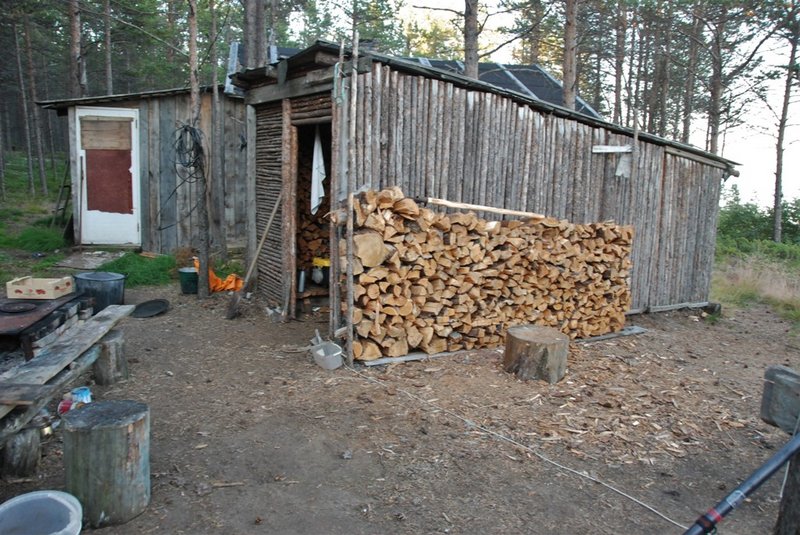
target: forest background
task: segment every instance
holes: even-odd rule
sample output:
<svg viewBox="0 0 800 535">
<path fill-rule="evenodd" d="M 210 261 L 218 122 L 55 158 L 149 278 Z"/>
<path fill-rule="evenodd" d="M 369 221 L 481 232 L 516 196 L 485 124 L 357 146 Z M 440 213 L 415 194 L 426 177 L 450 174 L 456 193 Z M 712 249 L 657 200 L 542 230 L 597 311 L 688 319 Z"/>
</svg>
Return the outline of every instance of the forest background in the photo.
<svg viewBox="0 0 800 535">
<path fill-rule="evenodd" d="M 464 60 L 467 70 L 479 60 L 540 65 L 564 81 L 564 106 L 572 107 L 576 93 L 611 122 L 700 147 L 733 160 L 758 159 L 743 166 L 741 179 L 730 179 L 739 189 L 727 191 L 726 206 L 740 206 L 770 222 L 758 237 L 796 243 L 797 199 L 786 201 L 784 191 L 796 198 L 800 187 L 790 158 L 793 138 L 791 118 L 798 83 L 797 50 L 800 33 L 797 0 L 463 0 L 196 0 L 200 81 L 205 84 L 224 81 L 231 43 L 304 47 L 320 38 L 350 44 L 354 29 L 378 51 L 392 55 Z M 4 191 L 7 154 L 25 150 L 30 195 L 47 194 L 47 169 L 53 170 L 66 149 L 66 122 L 34 104 L 40 100 L 189 87 L 189 2 L 185 0 L 0 0 L 5 15 L 0 23 L 0 45 L 8 52 L 0 57 L 0 183 Z M 243 61 L 249 67 L 258 59 L 252 54 Z M 762 146 L 755 156 L 745 153 L 757 145 Z"/>
</svg>

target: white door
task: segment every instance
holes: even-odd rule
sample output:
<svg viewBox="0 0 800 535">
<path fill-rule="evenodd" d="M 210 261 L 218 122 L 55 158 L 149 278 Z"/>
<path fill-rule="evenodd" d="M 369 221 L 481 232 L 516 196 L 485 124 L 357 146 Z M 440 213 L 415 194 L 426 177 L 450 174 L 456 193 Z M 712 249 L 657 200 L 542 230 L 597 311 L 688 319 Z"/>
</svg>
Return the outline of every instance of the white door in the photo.
<svg viewBox="0 0 800 535">
<path fill-rule="evenodd" d="M 124 245 L 141 245 L 139 153 L 138 146 L 138 110 L 117 108 L 78 108 L 75 115 L 79 164 L 80 218 L 77 229 L 81 244 Z"/>
</svg>

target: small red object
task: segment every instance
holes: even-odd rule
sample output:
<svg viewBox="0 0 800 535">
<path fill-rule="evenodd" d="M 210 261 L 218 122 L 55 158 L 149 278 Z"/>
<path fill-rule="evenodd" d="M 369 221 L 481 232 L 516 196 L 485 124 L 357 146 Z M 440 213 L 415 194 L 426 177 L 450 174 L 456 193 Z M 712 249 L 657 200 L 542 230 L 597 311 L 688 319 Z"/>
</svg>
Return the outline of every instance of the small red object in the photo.
<svg viewBox="0 0 800 535">
<path fill-rule="evenodd" d="M 72 400 L 68 399 L 64 399 L 59 402 L 57 409 L 57 414 L 61 415 L 69 411 L 72 406 Z"/>
</svg>

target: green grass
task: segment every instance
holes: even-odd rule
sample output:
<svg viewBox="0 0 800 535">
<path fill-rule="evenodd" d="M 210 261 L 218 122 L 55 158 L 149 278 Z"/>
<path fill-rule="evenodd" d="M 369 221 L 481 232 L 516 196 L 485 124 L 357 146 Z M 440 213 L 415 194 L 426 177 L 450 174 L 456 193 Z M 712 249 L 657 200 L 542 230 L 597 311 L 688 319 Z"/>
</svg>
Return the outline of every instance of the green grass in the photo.
<svg viewBox="0 0 800 535">
<path fill-rule="evenodd" d="M 29 191 L 25 155 L 20 152 L 6 153 L 5 180 L 6 197 L 0 200 L 0 269 L 0 285 L 19 276 L 34 275 L 40 277 L 60 276 L 67 273 L 54 265 L 65 257 L 55 252 L 68 246 L 62 236 L 62 226 L 58 225 L 53 229 L 49 229 L 50 219 L 64 174 L 65 166 L 64 156 L 60 156 L 55 171 L 47 163 L 48 195 L 43 195 L 38 180 L 38 173 L 34 167 L 36 192 L 32 195 Z"/>
<path fill-rule="evenodd" d="M 126 275 L 126 287 L 131 287 L 147 285 L 164 285 L 173 283 L 176 279 L 176 263 L 174 257 L 165 255 L 154 258 L 145 257 L 138 254 L 129 252 L 117 259 L 106 263 L 99 267 L 97 271 L 106 271 L 120 273 Z"/>
<path fill-rule="evenodd" d="M 795 329 L 800 329 L 800 245 L 780 244 L 765 240 L 739 240 L 719 240 L 717 247 L 717 264 L 712 282 L 711 299 L 720 302 L 725 306 L 744 307 L 756 303 L 769 305 L 783 318 L 794 324 Z"/>
</svg>

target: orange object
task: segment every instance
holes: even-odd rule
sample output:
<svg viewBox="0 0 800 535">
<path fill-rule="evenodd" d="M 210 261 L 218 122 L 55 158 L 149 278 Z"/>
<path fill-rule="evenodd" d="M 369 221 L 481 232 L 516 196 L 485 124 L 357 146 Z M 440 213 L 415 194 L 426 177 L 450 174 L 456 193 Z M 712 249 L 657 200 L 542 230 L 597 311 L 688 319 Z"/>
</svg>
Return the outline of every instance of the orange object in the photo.
<svg viewBox="0 0 800 535">
<path fill-rule="evenodd" d="M 209 292 L 232 291 L 237 291 L 241 290 L 243 283 L 242 278 L 235 274 L 230 274 L 223 280 L 214 273 L 213 269 L 209 268 L 208 272 L 209 286 Z M 200 268 L 199 261 L 195 256 L 194 261 L 194 267 L 199 271 Z"/>
</svg>

